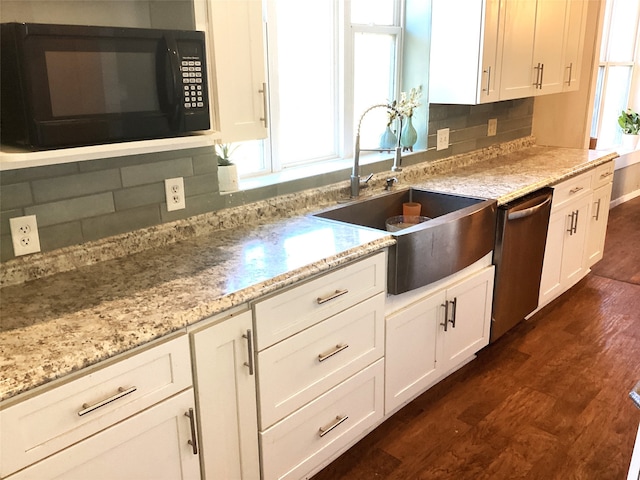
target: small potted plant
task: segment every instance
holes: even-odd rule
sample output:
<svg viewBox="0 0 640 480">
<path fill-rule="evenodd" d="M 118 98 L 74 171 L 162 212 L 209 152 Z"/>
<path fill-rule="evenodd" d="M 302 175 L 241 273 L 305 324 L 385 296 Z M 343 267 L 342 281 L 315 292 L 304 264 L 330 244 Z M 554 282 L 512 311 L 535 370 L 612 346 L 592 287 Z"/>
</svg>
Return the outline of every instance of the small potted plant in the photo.
<svg viewBox="0 0 640 480">
<path fill-rule="evenodd" d="M 636 147 L 640 138 L 640 115 L 629 108 L 627 111 L 622 111 L 620 116 L 618 118 L 618 123 L 623 132 L 622 141 L 622 148 L 625 150 L 635 150 Z"/>
<path fill-rule="evenodd" d="M 239 181 L 237 167 L 231 160 L 231 155 L 235 149 L 229 144 L 215 144 L 215 150 L 218 166 L 218 179 L 220 192 L 223 193 L 237 191 L 239 187 Z"/>
</svg>

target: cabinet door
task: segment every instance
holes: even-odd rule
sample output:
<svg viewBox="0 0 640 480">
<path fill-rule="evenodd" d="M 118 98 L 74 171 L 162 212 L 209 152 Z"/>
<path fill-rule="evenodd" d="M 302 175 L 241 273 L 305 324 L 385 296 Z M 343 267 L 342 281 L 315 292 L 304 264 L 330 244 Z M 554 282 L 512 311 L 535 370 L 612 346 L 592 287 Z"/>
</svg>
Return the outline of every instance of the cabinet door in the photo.
<svg viewBox="0 0 640 480">
<path fill-rule="evenodd" d="M 493 102 L 499 100 L 499 86 L 501 57 L 498 53 L 499 17 L 500 0 L 435 0 L 432 5 L 432 19 L 429 88 L 430 101 L 434 103 L 462 103 L 471 104 Z"/>
<path fill-rule="evenodd" d="M 224 142 L 233 142 L 266 138 L 267 130 L 265 122 L 266 114 L 265 108 L 266 102 L 262 15 L 262 3 L 254 0 L 216 0 L 210 2 L 211 16 L 209 30 L 213 37 L 216 82 L 217 112 L 219 116 L 218 129 Z"/>
<path fill-rule="evenodd" d="M 609 206 L 611 199 L 612 184 L 610 183 L 595 190 L 593 196 L 591 207 L 590 222 L 587 243 L 587 267 L 590 267 L 603 258 L 603 254 L 609 211 Z"/>
<path fill-rule="evenodd" d="M 561 273 L 562 265 L 563 246 L 565 231 L 565 218 L 564 211 L 560 210 L 551 214 L 548 228 L 540 287 L 539 306 L 543 306 L 561 293 L 562 283 Z"/>
<path fill-rule="evenodd" d="M 153 480 L 200 479 L 199 457 L 188 442 L 192 441 L 190 419 L 184 414 L 194 408 L 193 391 L 189 389 L 142 412 L 9 477 L 10 480 L 47 479 L 84 480 L 88 479 L 97 480 L 139 480 L 144 479 Z"/>
<path fill-rule="evenodd" d="M 549 94 L 561 92 L 564 75 L 563 58 L 563 52 L 562 48 L 564 39 L 566 4 L 566 0 L 538 0 L 536 11 L 536 23 L 533 62 L 534 69 L 540 63 L 539 80 L 539 87 L 535 90 L 535 94 Z"/>
<path fill-rule="evenodd" d="M 436 380 L 439 372 L 436 367 L 438 332 L 444 319 L 445 292 L 442 290 L 417 302 L 390 316 L 386 320 L 385 381 L 385 411 L 387 415 L 422 392 Z"/>
<path fill-rule="evenodd" d="M 563 75 L 563 91 L 574 91 L 579 88 L 580 80 L 581 68 L 587 12 L 589 2 L 582 0 L 568 0 L 565 27 L 564 59 L 563 64 L 564 70 Z"/>
<path fill-rule="evenodd" d="M 500 83 L 500 100 L 529 97 L 535 95 L 534 83 L 536 79 L 536 75 L 533 69 L 533 57 L 536 16 L 536 2 L 532 0 L 504 0 L 502 20 L 503 24 L 502 51 L 502 69 Z"/>
<path fill-rule="evenodd" d="M 494 280 L 494 267 L 492 266 L 447 290 L 448 309 L 447 320 L 448 324 L 447 331 L 441 330 L 443 334 L 443 355 L 441 368 L 445 371 L 457 366 L 488 344 L 490 335 L 491 309 Z"/>
<path fill-rule="evenodd" d="M 579 281 L 584 276 L 586 271 L 585 252 L 585 246 L 587 231 L 589 224 L 589 216 L 591 199 L 591 195 L 586 195 L 569 208 L 565 210 L 565 233 L 563 247 L 562 269 L 561 274 L 563 284 L 563 292 Z"/>
<path fill-rule="evenodd" d="M 192 339 L 198 412 L 201 435 L 201 451 L 204 477 L 210 479 L 220 478 L 231 479 L 250 479 L 259 478 L 259 466 L 257 428 L 256 394 L 254 378 L 245 363 L 250 364 L 247 333 L 252 327 L 252 318 L 249 311 L 193 333 Z"/>
</svg>

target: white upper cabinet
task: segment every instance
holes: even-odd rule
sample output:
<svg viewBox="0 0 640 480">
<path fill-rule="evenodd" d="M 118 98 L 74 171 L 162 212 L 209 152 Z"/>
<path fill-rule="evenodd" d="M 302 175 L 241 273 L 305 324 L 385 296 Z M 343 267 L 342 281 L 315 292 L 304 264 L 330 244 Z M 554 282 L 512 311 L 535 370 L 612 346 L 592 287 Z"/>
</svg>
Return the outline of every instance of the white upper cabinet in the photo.
<svg viewBox="0 0 640 480">
<path fill-rule="evenodd" d="M 430 59 L 429 102 L 435 103 L 477 104 L 574 90 L 578 88 L 585 27 L 587 0 L 434 0 L 432 10 L 432 29 Z"/>
<path fill-rule="evenodd" d="M 209 33 L 212 37 L 215 66 L 215 91 L 217 103 L 215 124 L 224 143 L 265 138 L 267 134 L 266 119 L 266 87 L 264 55 L 262 2 L 254 0 L 215 0 L 210 2 Z"/>
<path fill-rule="evenodd" d="M 563 86 L 563 91 L 574 91 L 578 89 L 580 81 L 582 52 L 583 52 L 588 3 L 582 0 L 568 0 L 565 27 L 564 61 L 563 64 L 564 69 Z"/>
<path fill-rule="evenodd" d="M 498 51 L 500 0 L 434 0 L 432 8 L 432 24 L 429 87 L 429 100 L 433 103 L 454 103 L 471 104 L 499 101 L 499 84 L 501 65 L 501 57 Z"/>
<path fill-rule="evenodd" d="M 566 0 L 540 0 L 536 2 L 529 0 L 504 0 L 503 67 L 501 81 L 500 100 L 561 92 L 564 72 L 563 61 L 563 50 L 567 4 Z"/>
</svg>

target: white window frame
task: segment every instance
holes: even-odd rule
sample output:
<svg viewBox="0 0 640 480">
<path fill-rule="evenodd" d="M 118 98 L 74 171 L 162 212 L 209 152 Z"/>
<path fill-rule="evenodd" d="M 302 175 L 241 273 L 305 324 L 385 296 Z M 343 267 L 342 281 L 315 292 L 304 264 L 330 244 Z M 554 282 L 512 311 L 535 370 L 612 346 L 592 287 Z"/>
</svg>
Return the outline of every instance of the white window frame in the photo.
<svg viewBox="0 0 640 480">
<path fill-rule="evenodd" d="M 604 125 L 600 118 L 600 114 L 603 110 L 606 98 L 604 94 L 607 90 L 607 84 L 610 67 L 627 66 L 631 68 L 631 78 L 628 92 L 626 92 L 627 97 L 626 106 L 640 112 L 640 13 L 637 15 L 634 51 L 632 60 L 624 62 L 618 62 L 608 61 L 609 41 L 609 33 L 611 30 L 612 10 L 614 6 L 614 0 L 606 0 L 604 7 L 605 7 L 602 44 L 597 75 L 598 77 L 602 68 L 604 70 L 600 92 L 599 104 L 594 106 L 594 110 L 593 123 L 591 133 L 595 138 L 601 138 L 603 129 L 610 129 L 617 127 L 614 125 Z M 605 145 L 604 148 L 608 148 L 615 147 L 615 145 Z M 602 58 L 608 59 L 603 61 Z"/>
<path fill-rule="evenodd" d="M 394 15 L 395 19 L 395 26 L 369 25 L 351 25 L 349 2 L 344 0 L 334 0 L 336 28 L 334 42 L 338 63 L 334 77 L 335 81 L 333 87 L 336 93 L 335 111 L 335 156 L 327 158 L 320 158 L 283 165 L 277 151 L 277 142 L 272 141 L 271 133 L 263 142 L 264 169 L 244 175 L 243 178 L 248 178 L 280 173 L 290 169 L 302 169 L 317 170 L 319 165 L 337 161 L 339 163 L 353 156 L 354 136 L 354 123 L 362 112 L 354 112 L 354 41 L 356 33 L 367 33 L 390 34 L 396 36 L 395 49 L 395 71 L 393 75 L 393 83 L 395 91 L 391 93 L 394 99 L 399 97 L 402 67 L 402 60 L 404 25 L 404 0 L 396 0 Z M 267 56 L 267 68 L 269 99 L 269 126 L 279 125 L 278 118 L 277 100 L 280 93 L 277 86 L 278 82 L 274 81 L 277 75 L 277 51 L 273 51 L 273 36 L 270 40 L 269 30 L 277 28 L 276 21 L 270 13 L 272 0 L 266 2 L 266 16 L 267 22 L 265 39 Z M 351 122 L 346 119 L 356 119 Z"/>
</svg>

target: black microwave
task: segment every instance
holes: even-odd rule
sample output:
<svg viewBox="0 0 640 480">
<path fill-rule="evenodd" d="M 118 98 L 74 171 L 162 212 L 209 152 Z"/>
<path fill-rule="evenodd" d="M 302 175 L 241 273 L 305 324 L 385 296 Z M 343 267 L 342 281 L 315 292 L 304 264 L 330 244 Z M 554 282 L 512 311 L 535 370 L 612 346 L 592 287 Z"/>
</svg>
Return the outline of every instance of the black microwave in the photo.
<svg viewBox="0 0 640 480">
<path fill-rule="evenodd" d="M 5 23 L 0 25 L 1 99 L 1 140 L 3 144 L 11 144 L 33 149 L 46 149 L 178 136 L 191 132 L 209 129 L 210 121 L 204 32 L 114 27 L 20 23 Z"/>
</svg>

